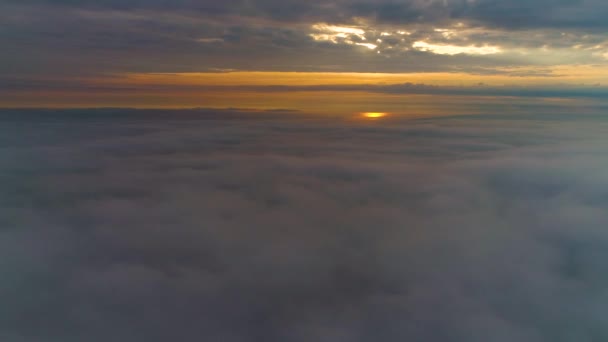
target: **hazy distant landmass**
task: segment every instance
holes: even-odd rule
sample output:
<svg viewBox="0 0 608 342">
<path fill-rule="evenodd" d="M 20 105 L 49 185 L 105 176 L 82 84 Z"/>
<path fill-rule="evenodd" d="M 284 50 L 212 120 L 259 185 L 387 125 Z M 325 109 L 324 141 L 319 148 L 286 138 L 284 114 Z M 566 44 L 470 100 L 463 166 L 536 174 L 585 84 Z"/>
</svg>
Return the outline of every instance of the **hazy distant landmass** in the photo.
<svg viewBox="0 0 608 342">
<path fill-rule="evenodd" d="M 106 110 L 1 111 L 0 119 L 0 340 L 9 342 L 206 341 L 522 341 L 603 341 L 608 335 L 608 263 L 608 121 L 600 114 L 578 115 L 542 111 L 415 119 L 393 116 L 371 121 L 352 117 L 313 117 L 280 112 L 252 113 L 205 110 L 159 115 L 159 111 Z"/>
</svg>

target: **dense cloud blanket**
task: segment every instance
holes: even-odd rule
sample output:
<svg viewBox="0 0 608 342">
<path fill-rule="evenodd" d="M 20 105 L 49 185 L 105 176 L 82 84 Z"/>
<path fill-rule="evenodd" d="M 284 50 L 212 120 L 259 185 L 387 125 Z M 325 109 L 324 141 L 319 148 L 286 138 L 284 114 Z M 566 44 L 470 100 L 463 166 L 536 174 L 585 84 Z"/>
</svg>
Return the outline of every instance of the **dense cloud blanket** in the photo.
<svg viewBox="0 0 608 342">
<path fill-rule="evenodd" d="M 364 121 L 357 118 L 314 118 L 285 113 L 126 111 L 88 111 L 2 112 L 0 133 L 0 340 L 8 342 L 303 341 L 397 341 L 528 342 L 605 341 L 608 337 L 608 154 L 608 122 L 601 116 L 568 116 L 560 114 L 482 115 L 423 119 L 391 118 Z"/>
</svg>

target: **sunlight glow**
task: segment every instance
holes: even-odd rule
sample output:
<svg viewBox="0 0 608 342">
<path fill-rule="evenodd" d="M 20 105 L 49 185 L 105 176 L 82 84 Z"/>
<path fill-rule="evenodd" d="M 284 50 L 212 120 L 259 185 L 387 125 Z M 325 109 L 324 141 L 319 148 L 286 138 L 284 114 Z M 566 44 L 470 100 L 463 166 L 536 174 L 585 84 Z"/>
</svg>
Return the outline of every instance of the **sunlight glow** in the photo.
<svg viewBox="0 0 608 342">
<path fill-rule="evenodd" d="M 422 41 L 417 41 L 412 45 L 416 50 L 431 52 L 436 54 L 449 55 L 465 54 L 474 55 L 487 55 L 500 53 L 502 51 L 499 47 L 486 45 L 487 46 L 464 46 L 446 45 L 432 44 Z"/>
<path fill-rule="evenodd" d="M 377 45 L 369 43 L 355 43 L 355 45 L 362 46 L 363 46 L 371 50 L 373 50 L 377 48 Z"/>
<path fill-rule="evenodd" d="M 388 113 L 380 112 L 366 112 L 362 113 L 362 115 L 364 118 L 373 119 L 377 119 L 385 117 L 389 114 Z"/>
<path fill-rule="evenodd" d="M 320 23 L 312 26 L 312 28 L 315 32 L 309 35 L 316 41 L 323 41 L 330 42 L 334 44 L 338 44 L 342 43 L 352 45 L 364 46 L 371 50 L 377 49 L 377 45 L 369 43 L 362 43 L 362 41 L 366 41 L 365 31 L 359 28 L 354 27 L 338 26 Z"/>
</svg>

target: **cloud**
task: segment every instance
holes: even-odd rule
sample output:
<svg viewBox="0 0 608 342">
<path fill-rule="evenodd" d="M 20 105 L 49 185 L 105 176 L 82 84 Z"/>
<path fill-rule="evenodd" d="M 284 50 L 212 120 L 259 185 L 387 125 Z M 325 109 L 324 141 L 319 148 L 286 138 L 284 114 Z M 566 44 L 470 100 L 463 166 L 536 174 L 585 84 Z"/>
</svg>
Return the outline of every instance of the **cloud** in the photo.
<svg viewBox="0 0 608 342">
<path fill-rule="evenodd" d="M 40 79 L 61 74 L 78 75 L 87 74 L 104 75 L 128 72 L 198 72 L 211 69 L 306 71 L 428 72 L 480 67 L 493 68 L 527 65 L 605 64 L 604 55 L 608 48 L 602 26 L 606 7 L 603 2 L 586 0 L 579 6 L 570 1 L 509 2 L 505 1 L 351 1 L 344 0 L 322 1 L 172 1 L 52 1 L 32 0 L 20 1 L 0 0 L 0 20 L 4 23 L 0 43 L 7 48 L 0 57 L 0 72 L 3 76 L 34 75 Z M 358 33 L 323 31 L 328 28 L 352 28 Z M 445 56 L 446 46 L 451 55 L 454 51 L 470 52 L 469 55 Z M 428 44 L 423 52 L 415 47 L 416 42 Z M 478 54 L 501 50 L 500 54 Z"/>
<path fill-rule="evenodd" d="M 414 48 L 423 51 L 429 51 L 437 54 L 448 55 L 466 54 L 477 55 L 487 55 L 496 54 L 501 52 L 501 48 L 494 46 L 466 46 L 444 45 L 430 44 L 426 42 L 422 41 L 417 41 L 411 46 Z"/>
<path fill-rule="evenodd" d="M 600 19 L 608 10 L 605 2 L 594 0 L 546 0 L 530 2 L 522 0 L 509 1 L 495 0 L 481 0 L 460 8 L 461 15 L 470 17 L 492 25 L 514 28 L 521 27 L 549 27 L 566 29 L 571 28 L 584 28 L 588 29 L 599 28 L 605 25 Z"/>
<path fill-rule="evenodd" d="M 235 98 L 244 93 L 264 93 L 341 92 L 346 93 L 363 92 L 373 94 L 433 95 L 530 98 L 594 99 L 601 100 L 608 98 L 608 89 L 600 84 L 590 85 L 568 85 L 560 84 L 558 76 L 548 71 L 536 73 L 523 70 L 521 77 L 532 76 L 541 76 L 551 80 L 552 76 L 557 79 L 551 84 L 526 86 L 522 85 L 502 86 L 492 86 L 481 83 L 470 85 L 452 86 L 415 83 L 341 84 L 284 85 L 280 84 L 260 85 L 241 85 L 179 84 L 179 79 L 175 77 L 174 82 L 142 84 L 122 84 L 119 79 L 112 82 L 96 82 L 96 80 L 78 79 L 54 80 L 43 81 L 22 79 L 8 79 L 0 83 L 0 88 L 6 92 L 0 99 L 8 99 L 15 94 L 53 92 L 68 92 L 72 94 L 80 94 L 99 93 L 119 95 L 144 94 L 171 96 L 178 94 L 216 93 L 229 94 L 234 94 Z M 516 75 L 516 71 L 507 71 L 511 75 Z"/>
<path fill-rule="evenodd" d="M 602 115 L 575 120 L 560 114 L 482 115 L 412 120 L 396 117 L 371 122 L 353 118 L 326 118 L 271 112 L 262 115 L 240 111 L 134 111 L 116 109 L 92 111 L 3 111 L 0 146 L 0 247 L 0 336 L 6 341 L 164 341 L 169 340 L 276 341 L 559 341 L 600 339 L 607 334 L 605 320 L 607 227 L 606 120 Z"/>
<path fill-rule="evenodd" d="M 3 0 L 5 4 L 11 5 L 18 4 L 26 6 L 37 5 L 52 7 L 124 10 L 134 10 L 191 11 L 207 15 L 238 15 L 271 18 L 279 20 L 294 20 L 303 21 L 315 19 L 342 23 L 357 18 L 364 18 L 381 23 L 391 24 L 428 23 L 443 23 L 453 21 L 475 21 L 483 23 L 487 26 L 497 26 L 511 28 L 533 27 L 556 28 L 574 28 L 591 29 L 605 27 L 604 18 L 608 7 L 603 0 L 541 0 L 537 1 L 515 0 L 478 0 L 474 1 L 454 0 L 409 0 L 397 2 L 386 0 L 355 0 L 309 1 L 305 2 L 293 0 L 257 0 L 253 1 L 233 0 L 220 2 L 208 0 L 178 0 L 169 2 L 157 0 L 147 1 L 133 0 L 121 1 L 113 0 L 93 1 Z"/>
</svg>

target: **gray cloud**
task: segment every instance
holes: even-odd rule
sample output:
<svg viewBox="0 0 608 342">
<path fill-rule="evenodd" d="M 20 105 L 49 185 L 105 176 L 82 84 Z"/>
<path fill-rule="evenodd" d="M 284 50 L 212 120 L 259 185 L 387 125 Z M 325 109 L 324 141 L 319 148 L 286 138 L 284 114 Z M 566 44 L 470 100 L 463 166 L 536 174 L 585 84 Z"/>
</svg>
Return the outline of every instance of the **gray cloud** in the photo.
<svg viewBox="0 0 608 342">
<path fill-rule="evenodd" d="M 533 2 L 509 1 L 407 1 L 397 2 L 375 1 L 202 1 L 19 1 L 1 0 L 0 5 L 0 43 L 4 48 L 0 60 L 0 71 L 6 76 L 25 75 L 47 76 L 54 75 L 110 74 L 125 72 L 171 72 L 206 71 L 214 68 L 251 70 L 392 72 L 469 70 L 478 67 L 493 68 L 518 65 L 549 65 L 579 63 L 606 63 L 605 54 L 608 48 L 602 26 L 606 6 L 601 1 L 537 1 Z M 342 25 L 364 25 L 368 41 L 378 44 L 381 54 L 356 46 L 316 42 L 310 38 L 311 26 L 319 21 Z M 418 40 L 465 46 L 501 45 L 505 52 L 499 55 L 479 56 L 466 55 L 444 56 L 414 50 L 411 45 Z M 452 28 L 458 23 L 464 23 L 469 30 L 458 29 L 456 34 L 448 39 L 434 28 Z M 413 33 L 406 37 L 382 37 L 381 30 L 391 31 L 405 29 Z M 524 48 L 530 53 L 520 53 Z"/>
<path fill-rule="evenodd" d="M 502 26 L 516 29 L 523 27 L 550 27 L 566 29 L 576 27 L 581 28 L 598 29 L 607 25 L 601 18 L 608 12 L 608 7 L 605 2 L 596 0 L 544 0 L 531 2 L 522 0 L 509 1 L 493 0 L 481 0 L 460 8 L 458 12 L 463 17 L 470 17 L 492 25 Z"/>
<path fill-rule="evenodd" d="M 571 86 L 562 84 L 538 86 L 487 86 L 482 83 L 470 86 L 442 86 L 410 83 L 388 84 L 359 84 L 351 85 L 345 84 L 293 86 L 281 85 L 240 86 L 188 85 L 154 84 L 145 85 L 96 84 L 87 80 L 76 79 L 40 81 L 16 78 L 12 79 L 0 80 L 0 90 L 4 91 L 0 98 L 8 100 L 13 94 L 52 91 L 68 91 L 74 94 L 80 93 L 131 94 L 143 93 L 164 95 L 185 92 L 195 92 L 204 93 L 209 92 L 238 94 L 243 92 L 274 93 L 315 92 L 361 92 L 385 94 L 404 94 L 490 97 L 542 98 L 587 99 L 603 100 L 608 99 L 608 89 L 600 84 L 594 85 L 577 85 Z M 590 104 L 600 108 L 603 104 Z M 553 77 L 549 74 L 540 74 L 545 77 Z"/>
<path fill-rule="evenodd" d="M 602 340 L 607 334 L 605 320 L 607 227 L 606 119 L 601 115 L 575 120 L 538 107 L 526 115 L 489 115 L 411 120 L 395 117 L 384 121 L 362 122 L 352 118 L 328 119 L 268 112 L 262 115 L 233 110 L 218 114 L 208 110 L 182 112 L 109 110 L 87 111 L 2 111 L 0 128 L 0 274 L 0 337 L 9 342 L 58 341 L 148 341 L 185 340 L 260 341 L 572 341 Z"/>
<path fill-rule="evenodd" d="M 2 0 L 4 4 L 37 5 L 56 7 L 125 10 L 131 11 L 144 9 L 170 11 L 193 11 L 208 15 L 224 15 L 231 14 L 267 17 L 282 20 L 313 20 L 348 21 L 355 17 L 373 19 L 382 23 L 443 22 L 454 20 L 469 20 L 478 21 L 491 26 L 500 26 L 512 28 L 533 27 L 564 28 L 597 28 L 606 26 L 603 18 L 608 10 L 608 6 L 602 0 L 545 0 L 535 1 L 515 0 L 511 1 L 501 0 L 480 0 L 476 1 L 456 0 L 409 0 L 399 1 L 377 0 L 334 0 L 330 1 L 262 0 L 251 1 L 235 0 L 218 2 L 209 0 L 145 1 L 132 0 L 124 1 L 111 0 L 94 1 Z"/>
</svg>

